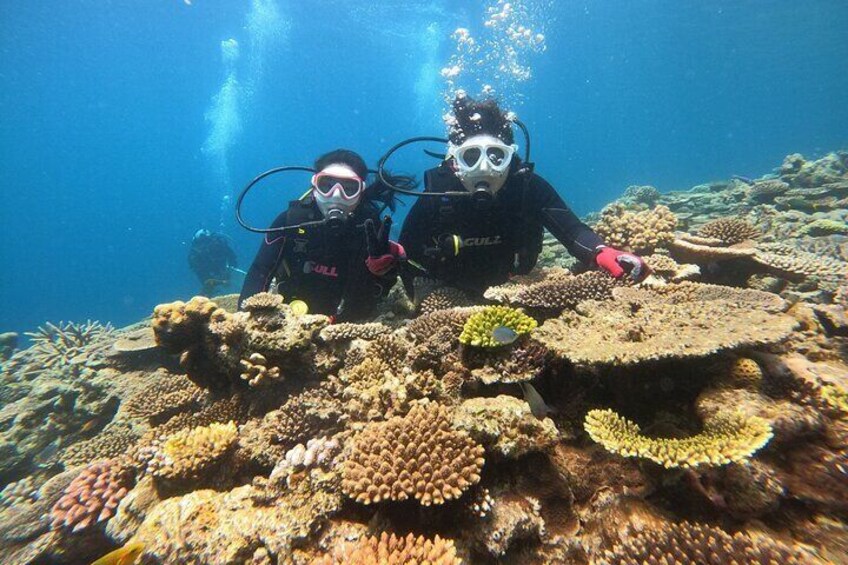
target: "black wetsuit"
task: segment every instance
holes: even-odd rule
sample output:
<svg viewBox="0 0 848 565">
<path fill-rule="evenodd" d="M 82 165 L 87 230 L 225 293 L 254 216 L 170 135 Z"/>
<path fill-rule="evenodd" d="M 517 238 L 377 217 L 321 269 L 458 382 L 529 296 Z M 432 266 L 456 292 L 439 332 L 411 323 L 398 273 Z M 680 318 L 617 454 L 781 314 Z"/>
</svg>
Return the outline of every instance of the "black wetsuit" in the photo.
<svg viewBox="0 0 848 565">
<path fill-rule="evenodd" d="M 239 306 L 247 298 L 257 293 L 269 290 L 273 279 L 276 279 L 278 292 L 282 294 L 287 302 L 298 299 L 307 303 L 310 312 L 334 316 L 339 320 L 360 320 L 372 313 L 378 300 L 388 292 L 397 277 L 395 273 L 378 278 L 369 272 L 365 263 L 368 254 L 363 224 L 367 218 L 379 222 L 379 213 L 370 203 L 363 203 L 342 228 L 334 229 L 325 225 L 305 227 L 301 230 L 267 234 L 247 274 L 239 300 Z M 291 226 L 320 220 L 323 216 L 312 201 L 292 201 L 287 210 L 277 217 L 271 227 Z"/>
<path fill-rule="evenodd" d="M 595 249 L 604 242 L 570 210 L 552 186 L 540 176 L 532 174 L 525 188 L 525 173 L 513 172 L 489 206 L 482 206 L 472 198 L 426 197 L 418 198 L 405 220 L 400 238 L 409 258 L 419 263 L 434 277 L 450 285 L 480 294 L 490 286 L 504 283 L 510 275 L 527 273 L 536 265 L 546 227 L 574 256 L 587 265 L 594 265 Z M 425 173 L 425 192 L 465 191 L 449 164 L 444 164 Z M 461 241 L 458 253 L 453 244 L 453 235 L 457 235 Z"/>
</svg>

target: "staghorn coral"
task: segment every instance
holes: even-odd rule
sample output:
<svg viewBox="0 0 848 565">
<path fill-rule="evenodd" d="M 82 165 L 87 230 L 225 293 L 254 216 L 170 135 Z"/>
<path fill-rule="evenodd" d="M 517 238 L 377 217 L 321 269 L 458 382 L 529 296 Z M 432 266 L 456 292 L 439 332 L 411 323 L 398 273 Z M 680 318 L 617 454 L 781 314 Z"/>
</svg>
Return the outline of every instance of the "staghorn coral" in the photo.
<svg viewBox="0 0 848 565">
<path fill-rule="evenodd" d="M 780 299 L 766 293 L 687 283 L 682 283 L 652 291 L 628 288 L 616 289 L 614 301 L 589 301 L 582 303 L 575 312 L 566 311 L 559 318 L 546 321 L 534 334 L 534 338 L 556 355 L 581 365 L 629 366 L 650 361 L 702 357 L 740 348 L 781 342 L 791 333 L 796 324 L 792 317 L 763 308 L 767 304 L 783 303 Z"/>
<path fill-rule="evenodd" d="M 55 530 L 62 528 L 67 528 L 76 533 L 109 520 L 114 514 L 119 503 L 132 485 L 131 476 L 122 463 L 116 460 L 93 463 L 85 468 L 70 484 L 51 510 L 51 528 Z"/>
<path fill-rule="evenodd" d="M 164 440 L 148 463 L 148 471 L 156 478 L 168 480 L 193 480 L 202 476 L 211 466 L 220 461 L 227 452 L 235 445 L 237 438 L 237 429 L 233 421 L 226 424 L 213 423 L 207 426 L 201 426 L 177 433 Z"/>
<path fill-rule="evenodd" d="M 371 340 L 383 334 L 390 332 L 391 328 L 381 323 L 374 322 L 361 324 L 345 322 L 329 325 L 320 332 L 320 337 L 324 342 L 345 341 L 359 339 Z"/>
<path fill-rule="evenodd" d="M 483 447 L 475 443 L 466 433 L 452 428 L 450 414 L 446 408 L 437 404 L 422 403 L 417 405 L 404 417 L 394 417 L 385 422 L 369 424 L 354 440 L 350 456 L 343 465 L 342 486 L 344 493 L 363 504 L 372 504 L 387 500 L 399 501 L 413 498 L 425 507 L 460 497 L 465 490 L 479 481 L 483 463 Z"/>
<path fill-rule="evenodd" d="M 282 378 L 279 367 L 269 367 L 266 357 L 259 353 L 253 353 L 246 359 L 241 359 L 240 364 L 243 371 L 240 376 L 243 380 L 247 381 L 250 386 L 256 387 L 273 383 L 279 382 Z"/>
<path fill-rule="evenodd" d="M 491 452 L 510 458 L 516 458 L 533 451 L 542 451 L 554 444 L 559 439 L 559 434 L 552 420 L 548 418 L 539 420 L 532 414 L 527 403 L 511 396 L 501 395 L 494 398 L 475 398 L 464 401 L 456 410 L 453 417 L 453 424 L 455 428 L 468 432 L 472 439 L 481 444 Z"/>
<path fill-rule="evenodd" d="M 681 439 L 675 438 L 651 438 L 642 434 L 639 426 L 610 410 L 592 410 L 585 417 L 584 428 L 591 438 L 609 451 L 627 457 L 639 457 L 648 459 L 667 468 L 682 467 L 687 468 L 705 464 L 716 466 L 746 459 L 766 444 L 772 438 L 772 429 L 765 420 L 755 417 L 744 418 L 737 414 L 717 416 L 705 423 L 703 432 L 694 436 Z"/>
<path fill-rule="evenodd" d="M 458 565 L 463 562 L 457 557 L 454 543 L 450 540 L 443 539 L 438 536 L 431 540 L 422 536 L 415 536 L 411 533 L 404 537 L 382 532 L 379 537 L 373 536 L 364 537 L 351 544 L 347 544 L 332 554 L 313 560 L 312 565 L 371 565 L 375 564 L 396 565 Z"/>
<path fill-rule="evenodd" d="M 594 227 L 599 236 L 609 245 L 616 248 L 642 254 L 650 254 L 658 247 L 663 247 L 673 239 L 673 232 L 677 224 L 677 218 L 668 207 L 661 205 L 657 206 L 650 210 L 635 212 L 627 211 L 622 204 L 612 204 L 603 209 L 599 220 Z"/>
<path fill-rule="evenodd" d="M 465 323 L 459 338 L 460 343 L 477 347 L 483 347 L 487 348 L 500 347 L 504 345 L 492 335 L 497 328 L 504 327 L 508 328 L 520 336 L 528 333 L 537 327 L 537 322 L 519 310 L 503 306 L 491 306 L 484 309 L 480 312 L 471 315 Z"/>
<path fill-rule="evenodd" d="M 746 221 L 740 218 L 722 218 L 705 223 L 699 230 L 699 236 L 718 239 L 724 245 L 728 246 L 738 244 L 749 240 L 758 238 L 762 234 L 758 229 Z"/>
<path fill-rule="evenodd" d="M 813 556 L 775 540 L 760 536 L 756 538 L 741 532 L 732 535 L 716 527 L 703 524 L 684 522 L 678 523 L 665 523 L 659 528 L 639 531 L 621 541 L 596 560 L 597 565 L 638 565 L 646 563 L 695 563 L 707 565 L 722 565 L 728 563 L 779 563 L 787 565 L 808 565 L 817 561 Z"/>
<path fill-rule="evenodd" d="M 428 314 L 439 310 L 443 310 L 458 307 L 465 307 L 473 305 L 473 302 L 466 293 L 458 289 L 450 287 L 439 287 L 423 297 L 418 307 L 419 314 Z"/>
<path fill-rule="evenodd" d="M 34 332 L 24 332 L 26 336 L 32 341 L 32 346 L 28 352 L 30 361 L 24 371 L 39 373 L 45 370 L 66 368 L 73 365 L 75 359 L 82 355 L 87 347 L 114 335 L 114 328 L 109 324 L 104 325 L 98 322 L 89 320 L 84 323 L 60 322 L 58 324 L 48 323 L 40 327 Z M 9 363 L 14 367 L 17 356 L 13 356 Z"/>
</svg>

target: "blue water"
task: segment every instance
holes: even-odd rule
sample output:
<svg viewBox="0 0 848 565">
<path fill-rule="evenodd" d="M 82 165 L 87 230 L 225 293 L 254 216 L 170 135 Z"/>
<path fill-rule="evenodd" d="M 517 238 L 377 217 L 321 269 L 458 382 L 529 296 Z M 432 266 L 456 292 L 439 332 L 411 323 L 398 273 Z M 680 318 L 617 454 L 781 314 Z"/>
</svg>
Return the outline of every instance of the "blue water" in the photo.
<svg viewBox="0 0 848 565">
<path fill-rule="evenodd" d="M 259 239 L 234 226 L 230 197 L 256 173 L 278 164 L 308 164 L 319 153 L 342 146 L 360 151 L 372 164 L 393 142 L 417 134 L 442 135 L 442 69 L 456 48 L 450 34 L 458 27 L 480 30 L 489 1 L 414 2 L 249 0 L 49 1 L 0 4 L 0 226 L 0 331 L 31 329 L 44 321 L 98 319 L 124 325 L 147 314 L 156 303 L 190 296 L 199 286 L 186 264 L 187 242 L 199 227 L 217 228 L 222 219 L 244 266 L 251 260 Z M 841 1 L 606 1 L 526 2 L 536 28 L 544 28 L 546 51 L 526 56 L 533 77 L 512 86 L 516 111 L 531 129 L 537 170 L 554 184 L 580 214 L 599 208 L 630 184 L 651 184 L 668 191 L 735 174 L 764 175 L 791 151 L 813 156 L 848 145 L 848 33 L 848 3 Z M 306 178 L 293 178 L 261 188 L 245 211 L 256 223 L 266 222 L 306 187 Z M 432 160 L 410 152 L 399 157 L 395 167 L 418 172 Z"/>
</svg>

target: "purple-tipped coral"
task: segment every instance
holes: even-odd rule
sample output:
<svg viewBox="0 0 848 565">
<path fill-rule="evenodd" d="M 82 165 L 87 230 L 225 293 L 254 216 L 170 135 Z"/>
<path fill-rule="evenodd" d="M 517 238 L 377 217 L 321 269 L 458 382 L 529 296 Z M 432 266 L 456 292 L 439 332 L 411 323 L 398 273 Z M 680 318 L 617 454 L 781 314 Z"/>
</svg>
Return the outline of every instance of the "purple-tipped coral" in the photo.
<svg viewBox="0 0 848 565">
<path fill-rule="evenodd" d="M 62 528 L 67 528 L 76 533 L 109 520 L 115 513 L 118 505 L 127 493 L 132 481 L 130 473 L 118 460 L 107 460 L 89 465 L 69 485 L 51 510 L 51 528 L 55 530 Z"/>
</svg>

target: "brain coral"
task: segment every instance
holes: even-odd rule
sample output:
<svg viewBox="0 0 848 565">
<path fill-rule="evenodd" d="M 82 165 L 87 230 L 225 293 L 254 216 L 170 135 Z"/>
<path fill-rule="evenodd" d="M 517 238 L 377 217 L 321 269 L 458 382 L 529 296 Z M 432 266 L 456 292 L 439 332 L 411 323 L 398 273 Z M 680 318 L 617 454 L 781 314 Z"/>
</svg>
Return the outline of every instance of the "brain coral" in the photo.
<svg viewBox="0 0 848 565">
<path fill-rule="evenodd" d="M 60 499 L 56 502 L 51 511 L 52 529 L 67 528 L 76 533 L 96 524 L 107 521 L 114 515 L 118 505 L 132 485 L 132 477 L 128 470 L 119 462 L 114 459 L 90 464 L 71 482 Z"/>
<path fill-rule="evenodd" d="M 458 565 L 463 562 L 456 556 L 456 549 L 453 542 L 436 536 L 433 540 L 411 534 L 401 537 L 384 532 L 378 537 L 371 536 L 362 538 L 355 543 L 347 546 L 332 556 L 325 556 L 314 561 L 312 565 L 333 565 L 337 564 L 352 565 Z"/>
<path fill-rule="evenodd" d="M 609 451 L 627 457 L 639 457 L 648 459 L 667 468 L 684 467 L 694 467 L 702 464 L 713 465 L 722 465 L 748 458 L 767 443 L 772 437 L 772 429 L 766 421 L 757 417 L 744 418 L 738 415 L 717 416 L 705 424 L 703 432 L 694 436 L 680 439 L 652 438 L 642 435 L 638 425 L 620 416 L 611 410 L 592 410 L 585 416 L 584 427 L 591 438 Z"/>
<path fill-rule="evenodd" d="M 234 446 L 237 438 L 237 428 L 233 421 L 226 424 L 213 423 L 207 426 L 201 426 L 179 432 L 167 438 L 161 445 L 149 464 L 149 469 L 154 476 L 163 479 L 197 479 L 213 464 L 221 459 L 225 453 Z"/>
<path fill-rule="evenodd" d="M 519 310 L 504 306 L 491 306 L 484 309 L 480 312 L 471 315 L 465 323 L 459 338 L 460 343 L 474 346 L 491 348 L 505 345 L 493 336 L 493 332 L 498 328 L 505 327 L 520 335 L 526 334 L 537 327 L 537 322 Z"/>
<path fill-rule="evenodd" d="M 642 289 L 623 288 L 616 289 L 614 301 L 589 301 L 581 303 L 576 311 L 566 311 L 559 318 L 548 320 L 534 332 L 534 338 L 556 355 L 581 365 L 630 365 L 664 359 L 678 359 L 709 356 L 719 352 L 779 342 L 789 336 L 797 322 L 790 316 L 762 309 L 763 296 L 770 296 L 781 302 L 779 298 L 764 292 L 729 289 L 724 293 L 712 292 L 715 296 L 695 291 L 700 285 L 693 283 L 680 283 L 684 290 L 662 288 L 666 295 Z"/>
<path fill-rule="evenodd" d="M 799 565 L 817 562 L 812 556 L 773 539 L 762 537 L 755 539 L 741 532 L 731 535 L 719 528 L 707 525 L 683 522 L 664 524 L 662 528 L 642 530 L 604 552 L 603 556 L 595 562 L 599 565 L 639 565 L 647 563 L 696 563 L 704 565 L 722 565 L 730 563 Z"/>
<path fill-rule="evenodd" d="M 759 237 L 761 233 L 758 229 L 746 221 L 739 218 L 723 218 L 711 221 L 701 227 L 698 233 L 704 237 L 719 239 L 724 245 L 732 245 L 736 244 Z"/>
<path fill-rule="evenodd" d="M 599 220 L 595 226 L 595 230 L 609 246 L 642 254 L 650 254 L 655 248 L 663 246 L 675 238 L 673 232 L 677 224 L 677 217 L 665 206 L 657 206 L 651 210 L 636 212 L 627 211 L 622 204 L 613 204 L 603 209 Z"/>
<path fill-rule="evenodd" d="M 344 463 L 342 488 L 347 495 L 364 504 L 371 504 L 386 500 L 402 501 L 413 497 L 425 507 L 461 497 L 464 491 L 480 480 L 480 472 L 484 463 L 484 448 L 477 444 L 464 432 L 452 428 L 449 409 L 437 404 L 424 403 L 414 406 L 406 416 L 392 418 L 385 422 L 369 424 L 354 440 L 351 455 Z"/>
</svg>

